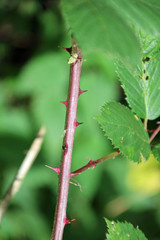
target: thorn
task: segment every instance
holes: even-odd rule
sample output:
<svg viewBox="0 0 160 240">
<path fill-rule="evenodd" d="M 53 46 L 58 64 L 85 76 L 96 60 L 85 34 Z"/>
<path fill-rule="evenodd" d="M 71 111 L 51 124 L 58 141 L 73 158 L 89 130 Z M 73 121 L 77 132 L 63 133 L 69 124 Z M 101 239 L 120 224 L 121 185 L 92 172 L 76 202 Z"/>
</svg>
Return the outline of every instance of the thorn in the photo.
<svg viewBox="0 0 160 240">
<path fill-rule="evenodd" d="M 79 96 L 84 93 L 88 91 L 89 90 L 83 90 L 79 89 Z"/>
<path fill-rule="evenodd" d="M 79 122 L 76 121 L 78 120 L 75 120 L 74 125 L 75 128 L 80 125 L 84 123 L 83 122 L 79 123 Z"/>
<path fill-rule="evenodd" d="M 44 165 L 47 167 L 51 169 L 57 173 L 59 176 L 60 171 L 60 167 L 56 168 L 50 167 L 52 166 Z"/>
<path fill-rule="evenodd" d="M 91 164 L 94 168 L 97 164 L 97 162 L 92 160 L 88 158 L 87 159 L 89 160 L 88 164 Z"/>
<path fill-rule="evenodd" d="M 60 101 L 60 103 L 64 104 L 67 108 L 68 101 L 67 100 L 65 101 Z"/>
<path fill-rule="evenodd" d="M 66 216 L 64 219 L 64 226 L 67 224 L 69 224 L 77 219 L 68 219 Z"/>
<path fill-rule="evenodd" d="M 63 49 L 71 54 L 72 50 L 72 47 L 68 48 L 62 47 L 63 46 L 57 46 L 62 49 Z"/>
</svg>

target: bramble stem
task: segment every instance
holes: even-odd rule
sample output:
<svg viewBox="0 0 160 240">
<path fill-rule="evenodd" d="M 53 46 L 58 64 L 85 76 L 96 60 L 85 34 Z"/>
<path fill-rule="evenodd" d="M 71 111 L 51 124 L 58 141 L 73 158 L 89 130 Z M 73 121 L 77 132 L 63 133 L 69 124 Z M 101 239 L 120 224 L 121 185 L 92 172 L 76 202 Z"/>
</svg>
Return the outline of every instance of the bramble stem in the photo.
<svg viewBox="0 0 160 240">
<path fill-rule="evenodd" d="M 113 159 L 118 155 L 120 154 L 119 150 L 118 152 L 114 152 L 107 155 L 103 157 L 93 161 L 94 160 L 90 160 L 88 157 L 89 161 L 89 163 L 87 164 L 75 171 L 70 173 L 70 178 L 72 178 L 78 175 L 92 167 L 98 166 L 96 165 L 98 164 L 105 161 L 110 159 L 113 158 Z M 59 175 L 59 168 L 56 168 L 46 165 L 45 166 L 51 169 Z"/>
<path fill-rule="evenodd" d="M 65 224 L 69 222 L 69 221 L 66 216 L 66 212 L 68 195 L 70 176 L 70 172 L 72 155 L 74 136 L 75 130 L 78 124 L 76 118 L 77 112 L 77 108 L 79 93 L 80 76 L 81 72 L 82 59 L 82 55 L 80 50 L 77 46 L 74 40 L 72 42 L 72 51 L 71 56 L 78 56 L 74 59 L 73 57 L 71 64 L 70 79 L 69 92 L 69 96 L 67 102 L 66 124 L 65 125 L 65 134 L 63 144 L 63 149 L 61 162 L 60 166 L 59 183 L 59 187 L 58 194 L 57 203 L 54 220 L 53 229 L 52 233 L 51 240 L 61 240 L 63 236 L 63 232 Z"/>
<path fill-rule="evenodd" d="M 152 141 L 159 132 L 160 130 L 160 122 L 158 122 L 159 125 L 155 131 L 154 129 L 154 131 L 150 138 L 150 144 Z"/>
<path fill-rule="evenodd" d="M 70 176 L 72 178 L 78 175 L 92 167 L 94 167 L 98 164 L 111 158 L 115 158 L 116 156 L 120 154 L 120 152 L 114 152 L 112 153 L 107 155 L 94 161 L 90 160 L 88 164 L 87 164 L 81 168 L 71 173 Z"/>
</svg>

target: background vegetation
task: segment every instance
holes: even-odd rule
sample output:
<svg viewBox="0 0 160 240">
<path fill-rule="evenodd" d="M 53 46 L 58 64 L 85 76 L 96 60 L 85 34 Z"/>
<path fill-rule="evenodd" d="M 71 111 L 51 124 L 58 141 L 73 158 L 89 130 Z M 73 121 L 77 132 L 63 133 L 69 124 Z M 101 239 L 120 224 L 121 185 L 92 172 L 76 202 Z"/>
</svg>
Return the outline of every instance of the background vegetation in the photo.
<svg viewBox="0 0 160 240">
<path fill-rule="evenodd" d="M 71 47 L 70 30 L 63 17 L 58 0 L 37 1 L 29 0 L 19 1 L 0 0 L 0 7 L 0 198 L 2 197 L 12 180 L 39 128 L 42 124 L 46 126 L 47 132 L 41 152 L 27 176 L 20 191 L 13 200 L 3 220 L 0 232 L 0 240 L 38 240 L 50 239 L 57 193 L 57 175 L 48 169 L 44 165 L 58 166 L 61 155 L 62 140 L 65 117 L 65 107 L 58 102 L 66 100 L 69 76 L 69 66 L 67 62 L 68 54 L 57 47 L 60 46 Z M 68 210 L 68 216 L 77 220 L 71 224 L 67 226 L 65 230 L 64 239 L 93 239 L 97 240 L 105 238 L 105 225 L 104 216 L 110 219 L 127 220 L 135 226 L 139 226 L 149 240 L 160 240 L 160 165 L 152 160 L 147 165 L 141 164 L 139 165 L 132 163 L 121 157 L 114 159 L 97 166 L 95 170 L 90 170 L 75 178 L 81 184 L 81 189 L 70 183 Z M 87 163 L 86 157 L 95 160 L 113 151 L 110 143 L 104 136 L 97 123 L 93 117 L 98 114 L 100 106 L 109 100 L 116 100 L 125 103 L 125 96 L 115 73 L 115 67 L 111 59 L 102 51 L 85 51 L 84 58 L 88 61 L 83 63 L 81 83 L 81 88 L 89 91 L 80 97 L 78 108 L 78 121 L 86 123 L 77 129 L 75 137 L 72 168 L 73 171 Z M 90 43 L 90 37 L 85 35 L 88 40 L 88 45 L 84 43 L 84 50 L 90 45 L 93 49 L 98 43 L 103 46 L 103 38 Z M 119 53 L 123 55 L 124 46 L 122 44 Z M 136 62 L 136 52 L 132 62 Z M 129 33 L 129 39 L 132 39 L 132 33 Z M 132 40 L 127 48 L 132 47 Z M 114 49 L 119 49 L 115 42 Z M 126 34 L 125 29 L 121 29 Z"/>
</svg>

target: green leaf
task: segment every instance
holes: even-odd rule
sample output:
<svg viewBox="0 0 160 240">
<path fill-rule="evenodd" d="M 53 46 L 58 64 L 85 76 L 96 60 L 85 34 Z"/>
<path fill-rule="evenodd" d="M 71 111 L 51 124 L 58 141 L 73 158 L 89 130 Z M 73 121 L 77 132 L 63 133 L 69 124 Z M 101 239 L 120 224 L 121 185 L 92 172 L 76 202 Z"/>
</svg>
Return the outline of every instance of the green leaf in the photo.
<svg viewBox="0 0 160 240">
<path fill-rule="evenodd" d="M 82 1 L 74 0 L 62 0 L 62 5 L 64 14 L 75 37 L 83 51 L 85 54 L 85 51 L 91 51 L 100 50 L 110 55 L 111 56 L 115 56 L 119 55 L 129 63 L 136 63 L 139 59 L 139 44 L 135 35 L 128 24 L 119 14 L 119 13 L 111 3 L 111 1 L 99 0 L 100 1 L 94 0 L 80 0 Z"/>
<path fill-rule="evenodd" d="M 126 21 L 126 19 L 137 26 L 137 27 L 141 29 L 147 33 L 150 33 L 155 35 L 159 35 L 160 33 L 160 27 L 159 29 L 160 21 L 160 2 L 156 0 L 132 0 L 128 1 L 124 0 L 118 1 L 120 0 L 112 0 L 111 3 L 119 13 L 121 17 L 123 17 Z"/>
<path fill-rule="evenodd" d="M 112 142 L 115 147 L 119 148 L 121 153 L 130 160 L 132 160 L 136 162 L 140 162 L 142 158 L 148 159 L 150 151 L 149 138 L 147 133 L 144 129 L 142 122 L 135 116 L 133 114 L 128 108 L 116 102 L 109 102 L 104 105 L 101 110 L 101 114 L 96 118 L 99 123 L 105 134 Z"/>
<path fill-rule="evenodd" d="M 123 63 L 117 60 L 116 63 L 117 69 L 117 73 L 119 77 L 125 92 L 127 96 L 127 100 L 130 106 L 137 115 L 138 117 L 142 118 L 146 118 L 152 120 L 157 118 L 160 114 L 160 109 L 159 105 L 160 99 L 160 53 L 159 48 L 160 50 L 160 40 L 152 37 L 146 36 L 145 37 L 139 34 L 141 42 L 141 64 L 137 65 L 137 69 L 134 72 L 126 67 Z"/>
<path fill-rule="evenodd" d="M 107 240 L 147 240 L 147 239 L 143 233 L 138 227 L 137 225 L 137 228 L 134 228 L 132 224 L 127 222 L 123 223 L 116 221 L 118 222 L 113 221 L 109 221 L 109 220 L 105 218 L 105 220 L 107 224 L 108 229 L 108 233 L 106 234 Z"/>
<path fill-rule="evenodd" d="M 158 144 L 154 146 L 152 150 L 152 152 L 155 158 L 160 162 L 160 144 Z"/>
</svg>

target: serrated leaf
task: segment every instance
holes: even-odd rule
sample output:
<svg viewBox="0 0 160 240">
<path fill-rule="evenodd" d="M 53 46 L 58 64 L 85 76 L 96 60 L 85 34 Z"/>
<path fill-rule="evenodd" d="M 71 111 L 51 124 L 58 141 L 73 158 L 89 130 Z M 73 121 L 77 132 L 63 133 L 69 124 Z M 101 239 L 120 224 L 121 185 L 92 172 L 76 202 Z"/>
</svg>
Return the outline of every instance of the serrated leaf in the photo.
<svg viewBox="0 0 160 240">
<path fill-rule="evenodd" d="M 91 51 L 100 50 L 112 56 L 119 55 L 129 63 L 136 63 L 139 59 L 139 44 L 137 39 L 134 33 L 128 24 L 126 20 L 119 15 L 119 13 L 111 3 L 111 1 L 99 0 L 89 0 L 91 1 L 83 0 L 80 1 L 76 0 L 62 0 L 62 5 L 65 16 L 75 37 L 78 42 L 84 53 L 87 51 Z"/>
<path fill-rule="evenodd" d="M 152 120 L 157 118 L 160 114 L 160 109 L 159 105 L 160 99 L 160 50 L 159 52 L 160 46 L 160 40 L 152 37 L 146 36 L 144 37 L 140 36 L 141 44 L 141 64 L 137 66 L 137 68 L 134 72 L 126 67 L 122 62 L 116 60 L 117 72 L 125 92 L 127 96 L 127 100 L 130 106 L 137 115 L 138 117 L 142 118 L 146 118 Z"/>
<path fill-rule="evenodd" d="M 114 146 L 120 149 L 120 152 L 130 160 L 132 160 L 136 162 L 140 162 L 142 158 L 148 159 L 150 151 L 149 138 L 148 134 L 147 133 L 144 129 L 142 122 L 135 116 L 133 114 L 128 108 L 116 102 L 109 102 L 104 105 L 101 110 L 101 114 L 97 117 L 96 118 L 105 133 L 105 134 L 112 142 Z"/>
<path fill-rule="evenodd" d="M 138 227 L 136 228 L 134 228 L 132 224 L 127 222 L 121 222 L 123 223 L 116 221 L 118 222 L 113 221 L 109 221 L 109 220 L 105 218 L 105 220 L 107 224 L 108 229 L 108 233 L 106 234 L 107 240 L 147 240 L 147 239 L 143 233 Z"/>
<path fill-rule="evenodd" d="M 160 162 L 160 144 L 158 144 L 154 146 L 152 150 L 152 152 L 156 159 Z"/>
</svg>

